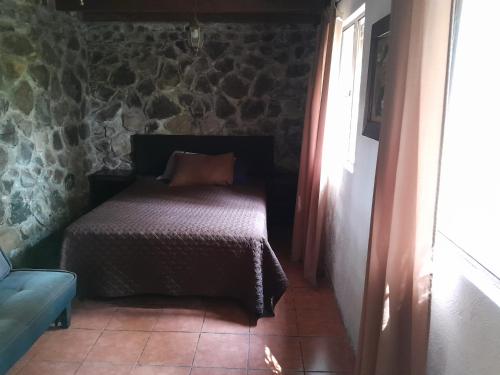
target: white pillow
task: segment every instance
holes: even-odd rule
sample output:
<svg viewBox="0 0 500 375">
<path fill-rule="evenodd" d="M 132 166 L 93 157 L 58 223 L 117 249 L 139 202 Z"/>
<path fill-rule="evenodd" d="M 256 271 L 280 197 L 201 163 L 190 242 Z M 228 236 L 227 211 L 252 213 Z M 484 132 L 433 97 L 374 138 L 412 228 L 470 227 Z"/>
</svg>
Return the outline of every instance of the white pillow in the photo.
<svg viewBox="0 0 500 375">
<path fill-rule="evenodd" d="M 164 171 L 163 174 L 157 177 L 157 180 L 171 180 L 175 171 L 175 165 L 176 155 L 179 154 L 197 154 L 195 153 L 183 151 L 178 151 L 178 150 L 173 152 L 169 158 Z"/>
</svg>

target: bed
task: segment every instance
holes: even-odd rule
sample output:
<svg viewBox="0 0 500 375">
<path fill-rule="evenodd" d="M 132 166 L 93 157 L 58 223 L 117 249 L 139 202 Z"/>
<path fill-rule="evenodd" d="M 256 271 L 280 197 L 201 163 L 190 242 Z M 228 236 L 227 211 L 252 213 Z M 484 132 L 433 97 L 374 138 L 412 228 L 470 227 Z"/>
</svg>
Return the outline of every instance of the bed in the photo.
<svg viewBox="0 0 500 375">
<path fill-rule="evenodd" d="M 147 294 L 156 294 L 174 296 L 212 296 L 235 298 L 257 317 L 269 315 L 287 287 L 287 279 L 279 262 L 269 244 L 267 234 L 265 181 L 273 172 L 273 145 L 271 137 L 234 137 L 137 135 L 132 137 L 134 167 L 138 178 L 133 185 L 76 221 L 66 229 L 62 252 L 61 267 L 76 273 L 79 278 L 79 294 L 88 297 L 116 297 Z M 165 183 L 154 178 L 162 173 L 169 156 L 176 150 L 213 154 L 234 151 L 237 159 L 245 164 L 250 182 L 241 185 L 223 186 L 168 187 Z"/>
</svg>

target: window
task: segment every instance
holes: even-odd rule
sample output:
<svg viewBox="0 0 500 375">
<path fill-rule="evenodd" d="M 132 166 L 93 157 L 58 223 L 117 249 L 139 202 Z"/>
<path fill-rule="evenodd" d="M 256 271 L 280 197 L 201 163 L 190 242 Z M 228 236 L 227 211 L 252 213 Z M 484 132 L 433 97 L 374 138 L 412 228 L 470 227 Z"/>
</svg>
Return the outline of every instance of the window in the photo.
<svg viewBox="0 0 500 375">
<path fill-rule="evenodd" d="M 364 33 L 364 6 L 359 9 L 343 23 L 340 55 L 338 85 L 339 91 L 339 105 L 337 114 L 337 118 L 342 125 L 345 143 L 345 158 L 347 170 L 353 170 L 355 159 L 359 106 L 360 82 Z"/>
<path fill-rule="evenodd" d="M 492 274 L 500 279 L 500 240 L 498 234 L 500 230 L 500 120 L 498 91 L 500 86 L 500 51 L 498 47 L 496 23 L 477 16 L 477 9 L 488 9 L 488 13 L 493 14 L 500 10 L 499 0 L 457 0 L 453 34 L 447 107 L 445 119 L 439 196 L 437 216 L 437 242 L 445 241 L 447 245 L 464 252 Z"/>
</svg>

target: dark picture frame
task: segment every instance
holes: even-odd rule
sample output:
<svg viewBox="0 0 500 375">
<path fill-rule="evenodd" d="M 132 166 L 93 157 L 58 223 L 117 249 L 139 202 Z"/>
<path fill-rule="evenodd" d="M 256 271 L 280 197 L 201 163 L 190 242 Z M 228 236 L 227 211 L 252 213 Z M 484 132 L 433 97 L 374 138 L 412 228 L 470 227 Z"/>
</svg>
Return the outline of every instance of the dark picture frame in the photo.
<svg viewBox="0 0 500 375">
<path fill-rule="evenodd" d="M 365 104 L 364 125 L 362 135 L 379 141 L 382 122 L 382 116 L 386 79 L 388 74 L 387 69 L 389 44 L 390 24 L 390 14 L 373 24 L 371 33 L 370 50 L 367 87 Z"/>
</svg>

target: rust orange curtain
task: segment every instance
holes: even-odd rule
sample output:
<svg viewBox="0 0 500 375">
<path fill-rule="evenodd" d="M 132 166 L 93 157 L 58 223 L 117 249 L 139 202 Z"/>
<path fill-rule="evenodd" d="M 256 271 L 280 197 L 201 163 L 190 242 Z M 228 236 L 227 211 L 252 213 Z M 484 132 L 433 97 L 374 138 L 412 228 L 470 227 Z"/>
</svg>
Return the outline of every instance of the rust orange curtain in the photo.
<svg viewBox="0 0 500 375">
<path fill-rule="evenodd" d="M 335 18 L 330 9 L 324 14 L 319 33 L 319 40 L 315 60 L 315 68 L 311 76 L 308 91 L 308 99 L 305 116 L 301 154 L 299 177 L 292 245 L 292 259 L 296 261 L 304 260 L 304 276 L 310 283 L 315 284 L 320 254 L 321 236 L 326 207 L 321 189 L 321 173 L 326 114 L 332 57 L 333 40 L 335 25 Z"/>
<path fill-rule="evenodd" d="M 437 188 L 441 133 L 445 99 L 449 37 L 453 0 L 392 0 L 390 53 L 388 70 L 389 80 L 386 92 L 383 127 L 381 134 L 375 186 L 372 226 L 358 354 L 356 375 L 423 375 L 426 371 L 426 358 L 428 339 L 431 272 L 430 267 Z"/>
</svg>

